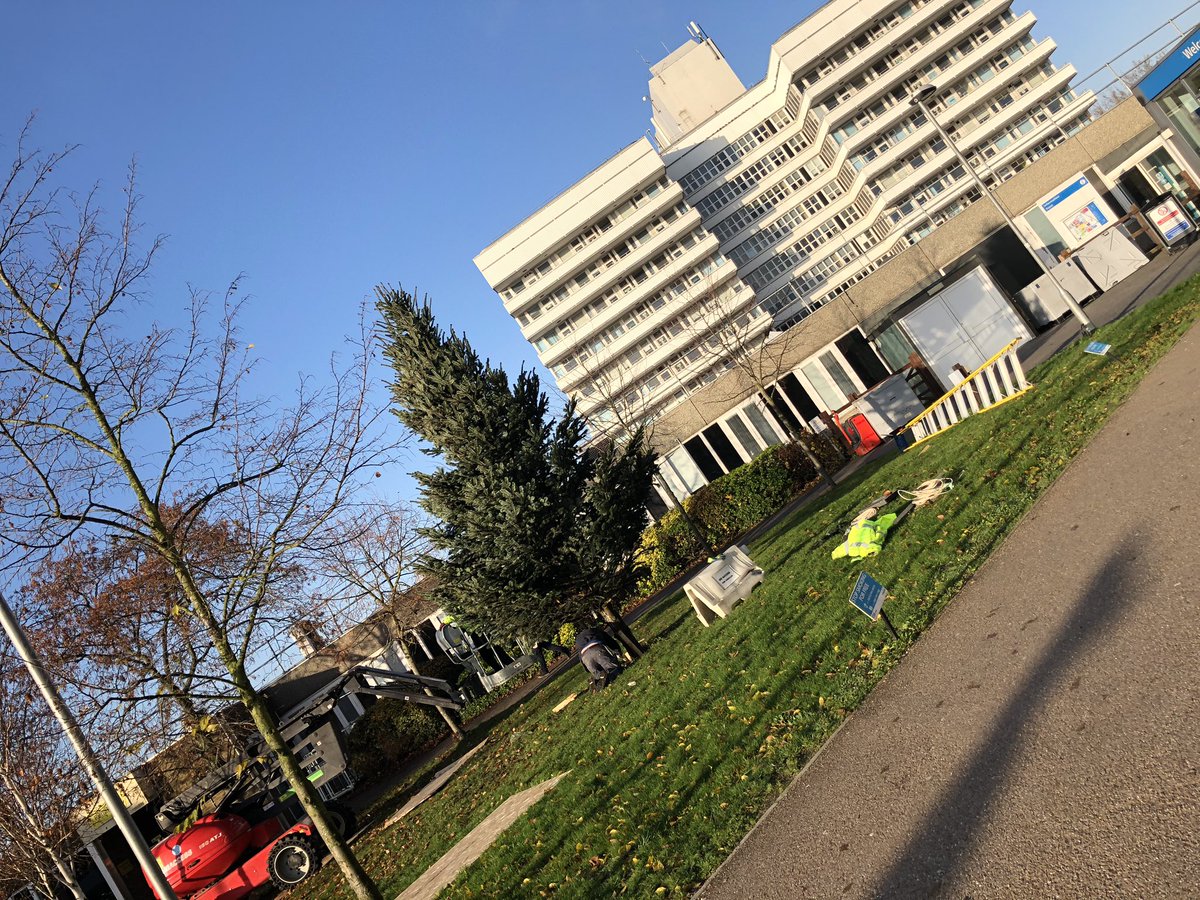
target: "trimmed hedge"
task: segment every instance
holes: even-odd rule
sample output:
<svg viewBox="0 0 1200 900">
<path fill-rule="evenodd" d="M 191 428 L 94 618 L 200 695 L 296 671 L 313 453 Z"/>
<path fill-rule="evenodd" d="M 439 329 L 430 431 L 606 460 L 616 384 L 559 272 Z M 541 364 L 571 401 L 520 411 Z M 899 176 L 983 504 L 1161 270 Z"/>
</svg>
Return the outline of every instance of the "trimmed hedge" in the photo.
<svg viewBox="0 0 1200 900">
<path fill-rule="evenodd" d="M 638 560 L 647 572 L 638 584 L 643 597 L 662 588 L 692 564 L 706 557 L 710 547 L 724 547 L 774 513 L 818 480 L 817 472 L 799 445 L 789 443 L 769 448 L 749 463 L 703 487 L 684 501 L 684 508 L 707 539 L 707 547 L 676 509 L 671 509 L 643 534 Z M 827 470 L 835 473 L 845 462 L 848 455 L 842 446 L 825 437 L 810 437 L 811 447 Z"/>
</svg>

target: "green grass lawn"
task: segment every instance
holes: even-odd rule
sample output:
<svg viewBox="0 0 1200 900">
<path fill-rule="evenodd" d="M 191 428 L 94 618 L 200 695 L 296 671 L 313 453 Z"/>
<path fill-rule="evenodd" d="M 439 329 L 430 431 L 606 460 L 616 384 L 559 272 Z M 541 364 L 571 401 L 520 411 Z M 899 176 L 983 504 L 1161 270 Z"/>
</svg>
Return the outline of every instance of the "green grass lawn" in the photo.
<svg viewBox="0 0 1200 900">
<path fill-rule="evenodd" d="M 1029 375 L 1037 389 L 996 411 L 978 416 L 845 485 L 834 495 L 784 521 L 750 548 L 767 575 L 762 587 L 728 619 L 704 629 L 681 594 L 637 624 L 650 646 L 646 657 L 605 693 L 582 696 L 556 716 L 550 707 L 586 683 L 581 669 L 569 673 L 492 726 L 489 746 L 438 795 L 396 826 L 359 839 L 355 850 L 389 897 L 396 895 L 509 795 L 563 771 L 570 774 L 446 891 L 452 897 L 590 896 L 685 896 L 716 868 L 784 786 L 904 653 L 1156 362 L 1200 315 L 1200 282 L 1193 280 L 1097 335 L 1114 346 L 1109 358 L 1087 356 L 1077 347 L 1064 351 Z M 893 530 L 881 556 L 865 562 L 830 559 L 853 513 L 884 489 L 910 488 L 935 475 L 953 477 L 956 489 L 932 506 L 916 511 Z M 848 606 L 851 585 L 864 569 L 891 589 L 888 610 L 901 639 Z M 334 872 L 325 872 L 303 892 L 306 896 L 347 897 Z"/>
</svg>

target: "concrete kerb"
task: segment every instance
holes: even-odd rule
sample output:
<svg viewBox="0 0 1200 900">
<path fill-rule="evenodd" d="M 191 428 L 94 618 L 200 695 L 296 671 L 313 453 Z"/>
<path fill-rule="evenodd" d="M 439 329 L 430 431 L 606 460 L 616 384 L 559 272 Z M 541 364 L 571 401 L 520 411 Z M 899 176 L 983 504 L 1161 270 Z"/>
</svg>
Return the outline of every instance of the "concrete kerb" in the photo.
<svg viewBox="0 0 1200 900">
<path fill-rule="evenodd" d="M 697 900 L 704 900 L 704 893 L 709 884 L 717 879 L 722 870 L 749 840 L 761 824 L 769 819 L 783 798 L 787 788 L 786 784 L 778 795 L 716 869 L 709 876 L 693 896 Z M 848 716 L 837 727 L 822 743 L 796 774 L 790 778 L 788 784 L 803 777 L 807 771 L 816 761 L 849 722 Z M 887 680 L 889 672 L 877 683 L 880 684 Z"/>
</svg>

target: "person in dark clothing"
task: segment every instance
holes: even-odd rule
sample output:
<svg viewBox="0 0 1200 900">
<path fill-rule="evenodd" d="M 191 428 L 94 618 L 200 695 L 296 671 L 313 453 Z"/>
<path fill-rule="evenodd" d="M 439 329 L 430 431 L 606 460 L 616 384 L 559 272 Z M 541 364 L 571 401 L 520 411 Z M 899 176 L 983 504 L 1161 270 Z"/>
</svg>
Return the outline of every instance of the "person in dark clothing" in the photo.
<svg viewBox="0 0 1200 900">
<path fill-rule="evenodd" d="M 580 656 L 581 661 L 591 676 L 592 686 L 597 689 L 605 687 L 609 684 L 624 670 L 619 660 L 619 650 L 610 635 L 599 627 L 590 627 L 579 632 L 574 645 Z"/>
</svg>

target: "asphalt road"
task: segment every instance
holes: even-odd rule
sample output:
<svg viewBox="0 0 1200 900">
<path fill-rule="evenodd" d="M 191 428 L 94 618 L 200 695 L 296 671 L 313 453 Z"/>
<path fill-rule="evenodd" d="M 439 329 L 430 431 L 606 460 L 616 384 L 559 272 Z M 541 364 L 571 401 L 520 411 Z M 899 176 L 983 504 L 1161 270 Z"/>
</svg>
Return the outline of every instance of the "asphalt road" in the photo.
<svg viewBox="0 0 1200 900">
<path fill-rule="evenodd" d="M 1200 577 L 1200 424 L 1200 330 L 1193 330 L 1155 369 L 922 638 L 803 771 L 699 893 L 706 900 L 737 898 L 1155 898 L 1200 898 L 1200 779 L 1196 741 L 1200 710 L 1200 620 L 1197 615 Z"/>
</svg>

